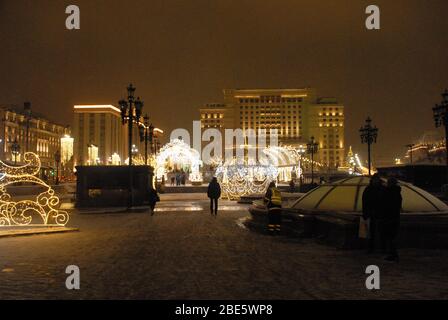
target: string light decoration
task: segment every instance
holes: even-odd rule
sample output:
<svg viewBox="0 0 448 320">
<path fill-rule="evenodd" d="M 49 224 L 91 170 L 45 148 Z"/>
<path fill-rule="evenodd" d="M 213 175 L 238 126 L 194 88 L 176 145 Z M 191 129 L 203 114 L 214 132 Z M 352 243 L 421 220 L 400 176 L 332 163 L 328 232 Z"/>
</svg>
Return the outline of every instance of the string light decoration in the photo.
<svg viewBox="0 0 448 320">
<path fill-rule="evenodd" d="M 298 149 L 296 149 L 290 146 L 271 146 L 263 150 L 263 152 L 266 156 L 266 159 L 262 159 L 259 161 L 263 164 L 271 164 L 276 166 L 279 172 L 278 176 L 278 180 L 284 182 L 290 181 L 293 177 L 293 173 L 297 178 L 302 174 L 301 163 L 302 157 Z M 264 163 L 267 159 L 268 163 Z"/>
<path fill-rule="evenodd" d="M 220 182 L 225 195 L 230 200 L 235 200 L 245 195 L 265 193 L 270 182 L 276 180 L 285 182 L 292 180 L 293 172 L 298 178 L 303 174 L 302 163 L 308 164 L 312 162 L 304 155 L 304 149 L 286 145 L 287 146 L 271 146 L 262 150 L 263 155 L 258 161 L 247 157 L 243 160 L 238 161 L 234 158 L 218 165 L 215 174 Z M 321 163 L 313 161 L 314 165 L 321 167 Z"/>
<path fill-rule="evenodd" d="M 239 162 L 234 158 L 218 166 L 215 173 L 221 185 L 225 195 L 230 200 L 235 200 L 245 195 L 264 193 L 271 181 L 275 181 L 278 175 L 278 171 L 276 167 L 270 164 L 262 164 L 246 159 L 242 162 Z"/>
<path fill-rule="evenodd" d="M 66 211 L 58 210 L 60 201 L 55 192 L 50 186 L 36 176 L 40 172 L 41 163 L 37 154 L 26 152 L 24 156 L 25 165 L 17 167 L 10 166 L 0 161 L 0 227 L 13 226 L 45 225 L 48 226 L 65 226 L 69 220 L 69 216 Z M 31 183 L 45 188 L 46 190 L 38 195 L 34 200 L 29 200 L 13 201 L 11 196 L 7 191 L 7 186 L 13 185 L 19 183 Z M 40 223 L 35 223 L 36 218 Z"/>
<path fill-rule="evenodd" d="M 183 141 L 179 139 L 173 139 L 167 144 L 161 148 L 155 159 L 156 165 L 156 175 L 159 180 L 164 176 L 167 181 L 167 161 L 177 164 L 190 166 L 191 172 L 189 175 L 189 180 L 192 182 L 198 183 L 203 181 L 202 173 L 200 171 L 200 166 L 202 166 L 202 162 L 200 159 L 200 155 L 198 151 L 192 148 L 187 144 Z"/>
</svg>

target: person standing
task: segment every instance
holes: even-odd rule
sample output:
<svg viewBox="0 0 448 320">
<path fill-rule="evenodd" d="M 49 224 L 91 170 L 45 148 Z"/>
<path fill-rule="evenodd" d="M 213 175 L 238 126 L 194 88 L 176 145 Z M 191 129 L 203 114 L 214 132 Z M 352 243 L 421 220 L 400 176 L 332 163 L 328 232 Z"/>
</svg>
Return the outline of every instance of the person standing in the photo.
<svg viewBox="0 0 448 320">
<path fill-rule="evenodd" d="M 213 177 L 208 187 L 207 194 L 208 198 L 210 198 L 210 210 L 212 215 L 214 214 L 216 218 L 218 211 L 218 199 L 220 198 L 221 194 L 221 188 L 219 183 L 218 182 L 216 177 Z"/>
<path fill-rule="evenodd" d="M 362 197 L 363 213 L 362 215 L 364 219 L 368 221 L 368 228 L 369 232 L 368 237 L 368 253 L 373 253 L 375 247 L 375 243 L 378 235 L 382 235 L 379 231 L 380 227 L 380 222 L 383 215 L 384 209 L 384 198 L 385 188 L 381 179 L 378 174 L 374 174 L 370 180 L 370 184 L 366 188 L 363 193 Z"/>
<path fill-rule="evenodd" d="M 182 186 L 185 186 L 186 184 L 186 174 L 183 170 L 182 172 L 181 177 L 181 182 Z"/>
<path fill-rule="evenodd" d="M 150 187 L 149 192 L 149 202 L 151 214 L 151 216 L 154 215 L 156 203 L 160 201 L 160 198 L 157 192 L 154 188 Z"/>
<path fill-rule="evenodd" d="M 387 186 L 385 190 L 385 198 L 384 202 L 385 208 L 385 212 L 382 224 L 382 230 L 386 248 L 388 254 L 385 258 L 386 261 L 397 261 L 398 263 L 399 258 L 396 245 L 396 239 L 398 235 L 400 223 L 400 218 L 402 207 L 402 203 L 401 188 L 398 184 L 398 180 L 394 177 L 390 177 L 387 182 Z"/>
<path fill-rule="evenodd" d="M 296 187 L 293 179 L 291 179 L 289 183 L 289 192 L 291 193 L 295 193 L 295 191 Z"/>
<path fill-rule="evenodd" d="M 281 232 L 281 225 L 282 203 L 281 192 L 278 190 L 274 181 L 272 181 L 269 185 L 264 198 L 264 202 L 266 203 L 268 210 L 268 230 L 272 235 L 275 232 Z"/>
<path fill-rule="evenodd" d="M 180 182 L 181 178 L 180 173 L 176 171 L 176 175 L 175 178 L 176 182 L 176 186 L 180 186 Z"/>
</svg>

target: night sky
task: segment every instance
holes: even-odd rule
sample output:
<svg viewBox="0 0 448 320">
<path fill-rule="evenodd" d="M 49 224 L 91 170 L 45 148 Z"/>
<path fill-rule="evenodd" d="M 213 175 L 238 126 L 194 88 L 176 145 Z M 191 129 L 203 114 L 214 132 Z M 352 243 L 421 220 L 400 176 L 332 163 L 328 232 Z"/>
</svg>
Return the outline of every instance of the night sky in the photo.
<svg viewBox="0 0 448 320">
<path fill-rule="evenodd" d="M 198 119 L 198 108 L 205 103 L 223 101 L 222 88 L 293 88 L 309 86 L 317 88 L 319 95 L 338 97 L 346 106 L 346 142 L 363 155 L 365 147 L 360 144 L 358 130 L 368 114 L 380 129 L 378 144 L 374 148 L 374 155 L 378 163 L 403 155 L 406 145 L 433 128 L 432 107 L 441 100 L 440 94 L 448 85 L 448 0 L 397 0 L 389 1 L 329 0 L 323 1 L 281 0 L 75 0 L 68 1 L 32 0 L 0 0 L 0 76 L 0 104 L 21 104 L 30 100 L 34 110 L 62 123 L 71 124 L 73 104 L 115 104 L 125 93 L 125 87 L 131 81 L 135 84 L 155 125 L 169 132 L 174 128 L 183 127 L 190 129 L 192 120 Z M 65 28 L 65 7 L 72 3 L 81 8 L 81 31 L 70 31 Z M 366 6 L 377 4 L 381 10 L 381 31 L 367 31 L 364 25 Z"/>
</svg>

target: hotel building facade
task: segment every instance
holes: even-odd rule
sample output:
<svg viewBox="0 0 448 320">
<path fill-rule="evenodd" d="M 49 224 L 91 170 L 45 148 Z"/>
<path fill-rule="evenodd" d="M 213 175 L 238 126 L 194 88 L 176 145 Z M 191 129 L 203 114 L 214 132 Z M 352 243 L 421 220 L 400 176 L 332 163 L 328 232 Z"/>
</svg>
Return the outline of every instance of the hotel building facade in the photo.
<svg viewBox="0 0 448 320">
<path fill-rule="evenodd" d="M 265 129 L 268 136 L 272 129 L 277 129 L 279 145 L 291 145 L 297 147 L 304 148 L 313 136 L 320 146 L 316 159 L 328 168 L 333 169 L 343 165 L 345 160 L 344 121 L 344 106 L 333 98 L 318 98 L 315 89 L 309 88 L 303 89 L 227 89 L 223 90 L 224 98 L 224 104 L 207 104 L 200 108 L 201 127 L 205 129 L 210 128 L 217 128 L 221 130 L 239 128 L 245 131 L 249 129 Z"/>
<path fill-rule="evenodd" d="M 74 105 L 73 133 L 74 137 L 74 145 L 75 165 L 123 165 L 128 158 L 128 125 L 123 125 L 121 115 L 120 109 L 112 105 Z M 134 125 L 133 130 L 133 150 L 139 154 L 144 154 L 144 142 L 140 141 L 138 125 Z M 152 150 L 154 150 L 155 146 L 164 132 L 156 127 L 154 134 Z M 151 145 L 148 141 L 148 154 L 151 154 Z"/>
<path fill-rule="evenodd" d="M 0 158 L 9 162 L 14 162 L 15 160 L 19 163 L 23 161 L 23 155 L 26 151 L 35 153 L 39 156 L 43 168 L 56 168 L 55 155 L 57 151 L 61 151 L 61 140 L 70 135 L 70 127 L 50 121 L 43 116 L 32 111 L 30 103 L 25 103 L 24 107 L 12 105 L 6 105 L 0 106 L 0 140 Z M 13 155 L 13 146 L 15 141 L 19 147 L 18 155 Z"/>
</svg>

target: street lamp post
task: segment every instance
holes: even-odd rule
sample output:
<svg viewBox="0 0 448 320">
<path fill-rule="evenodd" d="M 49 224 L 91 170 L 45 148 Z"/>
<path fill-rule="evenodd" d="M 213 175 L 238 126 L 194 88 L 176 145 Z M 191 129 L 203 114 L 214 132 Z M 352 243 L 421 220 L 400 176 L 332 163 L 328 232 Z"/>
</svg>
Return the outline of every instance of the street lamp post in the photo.
<svg viewBox="0 0 448 320">
<path fill-rule="evenodd" d="M 440 105 L 436 104 L 433 108 L 433 114 L 436 128 L 438 128 L 444 126 L 445 128 L 445 137 L 446 159 L 447 180 L 448 182 L 448 89 L 446 89 L 444 93 L 442 95 L 442 101 Z"/>
<path fill-rule="evenodd" d="M 12 154 L 14 157 L 14 163 L 16 166 L 17 162 L 17 157 L 20 153 L 20 149 L 21 149 L 19 144 L 16 138 L 12 144 L 11 149 Z"/>
<path fill-rule="evenodd" d="M 131 83 L 127 88 L 128 96 L 127 100 L 123 99 L 118 102 L 120 107 L 123 126 L 127 121 L 128 127 L 128 145 L 129 167 L 129 207 L 132 207 L 133 201 L 133 194 L 132 187 L 133 189 L 132 168 L 132 152 L 133 124 L 134 120 L 137 124 L 139 124 L 143 106 L 144 104 L 139 97 L 135 100 L 134 94 L 136 89 Z"/>
<path fill-rule="evenodd" d="M 313 135 L 310 140 L 307 144 L 307 153 L 311 155 L 311 184 L 314 184 L 314 154 L 316 154 L 318 150 L 318 146 L 319 146 L 317 142 L 315 142 L 315 139 Z"/>
<path fill-rule="evenodd" d="M 25 116 L 26 122 L 26 137 L 25 152 L 28 152 L 29 150 L 29 134 L 31 115 L 31 103 L 29 102 L 25 102 L 24 105 Z"/>
<path fill-rule="evenodd" d="M 154 130 L 154 126 L 151 124 L 149 124 L 149 119 L 148 115 L 144 115 L 144 123 L 141 124 L 139 134 L 140 132 L 140 141 L 145 143 L 145 158 L 144 156 L 145 161 L 145 165 L 148 165 L 148 142 L 152 143 Z"/>
<path fill-rule="evenodd" d="M 55 184 L 58 185 L 59 185 L 59 167 L 61 160 L 61 155 L 60 150 L 57 150 L 54 156 L 56 165 L 56 180 Z"/>
<path fill-rule="evenodd" d="M 377 141 L 378 132 L 378 128 L 376 126 L 372 126 L 372 121 L 370 117 L 366 118 L 366 123 L 363 128 L 362 126 L 359 131 L 360 131 L 361 142 L 364 144 L 365 142 L 368 146 L 368 175 L 371 176 L 371 145 Z"/>
</svg>

